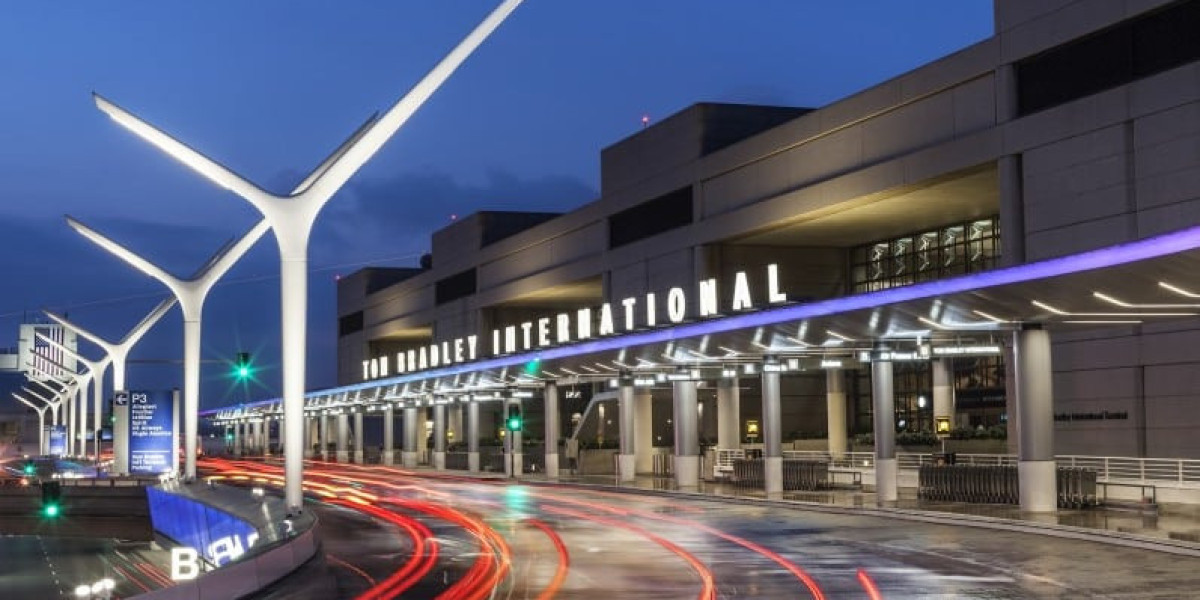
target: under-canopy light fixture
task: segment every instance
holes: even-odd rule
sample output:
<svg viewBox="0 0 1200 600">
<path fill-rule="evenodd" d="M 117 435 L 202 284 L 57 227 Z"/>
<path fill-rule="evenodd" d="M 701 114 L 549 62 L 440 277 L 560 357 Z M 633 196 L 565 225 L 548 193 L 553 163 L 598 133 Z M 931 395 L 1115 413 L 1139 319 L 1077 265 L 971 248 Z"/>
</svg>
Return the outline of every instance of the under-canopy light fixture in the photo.
<svg viewBox="0 0 1200 600">
<path fill-rule="evenodd" d="M 1108 303 L 1124 308 L 1139 309 L 1193 309 L 1200 308 L 1200 304 L 1194 303 L 1173 304 L 1169 303 L 1130 303 L 1104 293 L 1094 291 L 1092 295 L 1096 298 Z"/>
<path fill-rule="evenodd" d="M 1060 309 L 1033 299 L 1030 303 L 1036 306 L 1059 316 L 1072 317 L 1170 317 L 1193 316 L 1198 313 L 1192 312 L 1151 312 L 1147 313 L 1143 312 L 1112 313 L 1098 312 L 1071 312 Z"/>
<path fill-rule="evenodd" d="M 916 317 L 919 321 L 928 325 L 936 329 L 945 331 L 964 330 L 995 329 L 997 323 L 994 321 L 966 323 L 940 323 L 924 317 Z"/>
<path fill-rule="evenodd" d="M 1200 298 L 1200 293 L 1193 292 L 1184 288 L 1165 282 L 1158 282 L 1158 286 L 1168 290 L 1179 295 L 1190 298 Z"/>
<path fill-rule="evenodd" d="M 987 312 L 980 310 L 972 310 L 973 313 L 990 320 L 997 324 L 1009 324 L 1013 321 L 1003 319 Z"/>
</svg>

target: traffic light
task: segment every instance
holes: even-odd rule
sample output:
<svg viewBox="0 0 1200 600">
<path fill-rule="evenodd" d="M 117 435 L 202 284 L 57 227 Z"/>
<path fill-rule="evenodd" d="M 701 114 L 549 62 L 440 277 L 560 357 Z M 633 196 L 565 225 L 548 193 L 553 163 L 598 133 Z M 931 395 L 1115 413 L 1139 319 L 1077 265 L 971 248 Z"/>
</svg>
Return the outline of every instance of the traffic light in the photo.
<svg viewBox="0 0 1200 600">
<path fill-rule="evenodd" d="M 511 404 L 507 406 L 506 428 L 510 431 L 521 431 L 523 427 L 523 421 L 521 407 L 519 404 Z"/>
<path fill-rule="evenodd" d="M 253 371 L 250 354 L 246 352 L 240 352 L 236 354 L 236 359 L 233 370 L 233 375 L 237 380 L 244 380 L 252 378 Z"/>
<path fill-rule="evenodd" d="M 36 474 L 36 465 L 32 462 L 27 462 L 23 467 L 23 474 L 27 476 L 32 476 Z"/>
<path fill-rule="evenodd" d="M 61 512 L 61 483 L 56 481 L 48 481 L 41 484 L 42 502 L 41 510 L 44 517 L 49 518 L 57 518 Z"/>
</svg>

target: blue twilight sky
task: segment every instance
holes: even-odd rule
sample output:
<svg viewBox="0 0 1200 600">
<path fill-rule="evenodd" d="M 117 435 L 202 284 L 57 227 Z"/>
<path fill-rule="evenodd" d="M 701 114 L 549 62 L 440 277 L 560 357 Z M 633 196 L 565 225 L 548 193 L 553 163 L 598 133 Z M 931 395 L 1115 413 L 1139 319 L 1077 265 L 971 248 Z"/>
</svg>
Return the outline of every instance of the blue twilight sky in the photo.
<svg viewBox="0 0 1200 600">
<path fill-rule="evenodd" d="M 99 92 L 275 192 L 286 192 L 371 113 L 388 107 L 490 11 L 499 0 L 318 1 L 314 0 L 125 1 L 121 2 L 25 2 L 0 5 L 0 347 L 16 345 L 17 325 L 44 307 L 69 312 L 72 319 L 109 337 L 119 337 L 164 295 L 160 286 L 92 246 L 62 224 L 68 213 L 180 274 L 189 274 L 225 241 L 251 227 L 258 217 L 243 200 L 208 183 L 114 124 L 94 107 L 89 93 Z M 310 252 L 309 389 L 335 384 L 335 276 L 366 264 L 413 265 L 429 244 L 430 232 L 478 209 L 566 211 L 598 196 L 599 150 L 638 130 L 643 113 L 655 121 L 700 100 L 819 107 L 987 37 L 992 33 L 992 6 L 989 0 L 603 0 L 528 0 L 322 212 Z M 202 404 L 213 407 L 240 399 L 221 363 L 240 349 L 253 352 L 262 370 L 253 398 L 278 395 L 278 280 L 274 239 L 266 237 L 211 295 L 205 320 Z M 180 358 L 182 325 L 176 309 L 134 353 L 130 387 L 171 387 L 181 380 Z"/>
</svg>

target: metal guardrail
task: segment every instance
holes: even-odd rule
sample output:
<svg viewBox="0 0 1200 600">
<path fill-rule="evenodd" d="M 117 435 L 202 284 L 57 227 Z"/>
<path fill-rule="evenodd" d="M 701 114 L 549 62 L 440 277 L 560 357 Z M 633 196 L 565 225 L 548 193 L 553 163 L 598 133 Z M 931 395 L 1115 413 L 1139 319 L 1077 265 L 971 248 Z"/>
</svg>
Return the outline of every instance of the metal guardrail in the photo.
<svg viewBox="0 0 1200 600">
<path fill-rule="evenodd" d="M 1009 504 L 1019 504 L 1018 472 L 1016 467 L 1008 466 L 979 466 L 973 465 L 951 466 L 937 466 L 928 464 L 918 467 L 918 498 L 926 500 L 974 503 Z"/>
<path fill-rule="evenodd" d="M 1058 466 L 1064 468 L 1085 468 L 1095 471 L 1099 482 L 1135 482 L 1155 485 L 1159 487 L 1200 488 L 1200 459 L 1117 457 L 1070 455 L 1059 455 L 1054 458 Z M 784 457 L 811 460 L 829 460 L 832 467 L 846 469 L 874 469 L 874 455 L 870 452 L 848 452 L 838 459 L 832 459 L 827 451 L 783 451 Z M 999 466 L 1016 465 L 1018 461 L 1017 456 L 1009 454 L 978 454 L 956 453 L 957 463 L 961 465 Z M 935 458 L 933 453 L 897 453 L 899 469 L 914 470 L 925 464 L 934 464 Z"/>
<path fill-rule="evenodd" d="M 798 490 L 813 491 L 829 487 L 829 463 L 825 462 L 790 459 L 783 459 L 782 464 L 783 490 Z M 737 487 L 764 487 L 764 459 L 733 459 L 731 481 Z"/>
<path fill-rule="evenodd" d="M 666 453 L 656 453 L 652 455 L 653 474 L 657 477 L 669 477 L 674 475 L 674 455 Z"/>
<path fill-rule="evenodd" d="M 918 497 L 927 500 L 974 503 L 1006 504 L 1015 505 L 1020 503 L 1018 468 L 1014 466 L 953 465 L 939 466 L 924 464 L 918 468 Z M 1098 505 L 1096 472 L 1089 469 L 1061 467 L 1056 470 L 1057 503 L 1059 507 L 1081 508 Z"/>
<path fill-rule="evenodd" d="M 445 456 L 445 468 L 449 470 L 468 470 L 469 464 L 468 452 L 447 452 Z"/>
</svg>

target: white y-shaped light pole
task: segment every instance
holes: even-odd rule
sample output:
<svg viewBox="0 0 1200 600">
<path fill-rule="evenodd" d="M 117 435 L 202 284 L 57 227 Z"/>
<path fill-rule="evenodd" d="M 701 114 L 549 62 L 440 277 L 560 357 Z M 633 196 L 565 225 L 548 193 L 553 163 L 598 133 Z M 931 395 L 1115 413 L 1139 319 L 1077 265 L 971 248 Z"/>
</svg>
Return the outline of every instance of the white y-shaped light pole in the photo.
<svg viewBox="0 0 1200 600">
<path fill-rule="evenodd" d="M 51 398 L 47 398 L 39 392 L 23 386 L 21 390 L 51 406 L 52 425 L 58 425 L 61 423 L 60 418 L 60 408 L 63 404 L 64 399 L 70 396 L 74 391 L 73 386 L 73 382 L 69 382 L 62 385 L 62 389 L 55 389 L 40 380 L 34 379 L 30 379 L 30 381 L 38 384 L 43 388 L 50 393 Z"/>
<path fill-rule="evenodd" d="M 113 391 L 125 390 L 126 365 L 129 352 L 141 339 L 177 302 L 176 298 L 170 297 L 162 301 L 153 309 L 118 342 L 111 342 L 49 311 L 43 311 L 50 319 L 101 348 L 111 360 L 113 368 Z M 120 419 L 113 423 L 113 472 L 120 474 L 128 473 L 128 457 L 127 445 L 122 442 L 124 431 L 124 420 Z M 102 387 L 102 379 L 97 386 Z M 118 409 L 114 405 L 114 412 Z"/>
<path fill-rule="evenodd" d="M 289 509 L 300 510 L 302 502 L 303 446 L 303 400 L 305 383 L 307 274 L 308 242 L 315 219 L 325 204 L 383 145 L 516 8 L 523 0 L 505 0 L 415 86 L 376 121 L 370 121 L 289 196 L 279 196 L 269 192 L 98 95 L 93 95 L 98 108 L 131 131 L 212 181 L 244 198 L 260 211 L 273 231 L 279 248 L 281 265 L 281 322 L 284 415 L 285 501 Z"/>
<path fill-rule="evenodd" d="M 184 430 L 185 480 L 195 479 L 198 426 L 201 337 L 201 323 L 204 304 L 208 294 L 217 281 L 269 230 L 266 220 L 261 221 L 237 241 L 222 248 L 193 276 L 185 279 L 173 275 L 78 221 L 68 216 L 67 223 L 86 238 L 145 274 L 156 279 L 169 288 L 179 303 L 184 319 L 184 402 L 183 414 Z"/>
<path fill-rule="evenodd" d="M 120 340 L 116 342 L 111 342 L 48 310 L 43 311 L 47 317 L 99 347 L 112 358 L 114 390 L 125 390 L 126 365 L 129 352 L 154 325 L 176 304 L 177 299 L 172 296 L 163 300 Z"/>
<path fill-rule="evenodd" d="M 77 448 L 77 438 L 85 421 L 86 398 L 88 387 L 94 376 L 90 369 L 85 372 L 75 372 L 70 370 L 63 364 L 36 349 L 32 353 L 61 371 L 75 383 L 77 400 L 73 406 L 69 399 L 65 401 L 67 405 L 66 424 L 68 433 L 67 454 L 75 457 L 77 450 L 86 451 L 82 448 Z"/>
<path fill-rule="evenodd" d="M 37 383 L 42 387 L 50 392 L 51 398 L 47 398 L 40 393 L 27 387 L 22 386 L 22 391 L 36 399 L 44 402 L 51 411 L 52 421 L 52 426 L 58 426 L 60 422 L 59 412 L 61 407 L 66 403 L 75 390 L 73 380 L 63 385 L 62 390 L 55 390 L 45 383 L 36 379 L 30 379 L 30 381 Z M 48 448 L 44 448 L 43 451 L 48 453 Z"/>
<path fill-rule="evenodd" d="M 39 406 L 16 392 L 11 393 L 13 398 L 35 410 L 39 417 L 39 443 L 37 456 L 41 456 L 46 454 L 45 437 L 45 413 L 47 409 L 51 408 L 49 404 Z"/>
<path fill-rule="evenodd" d="M 100 462 L 101 452 L 102 410 L 104 373 L 112 361 L 112 357 L 107 355 L 101 359 L 97 360 L 88 359 L 80 354 L 40 333 L 34 335 L 61 351 L 66 355 L 87 367 L 92 377 L 93 389 L 93 419 L 91 432 L 94 438 L 94 456 L 96 461 Z M 86 409 L 81 407 L 81 430 L 86 430 Z M 86 433 L 84 439 L 84 453 L 86 456 Z M 86 408 L 86 397 L 82 403 Z"/>
</svg>

